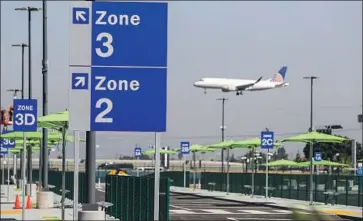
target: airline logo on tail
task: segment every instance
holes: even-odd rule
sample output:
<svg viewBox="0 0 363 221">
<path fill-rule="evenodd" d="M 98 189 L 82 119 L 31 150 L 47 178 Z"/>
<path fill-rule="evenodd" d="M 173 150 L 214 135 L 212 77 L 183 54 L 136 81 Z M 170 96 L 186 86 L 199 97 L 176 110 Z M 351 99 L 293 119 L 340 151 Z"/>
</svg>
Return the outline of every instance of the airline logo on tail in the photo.
<svg viewBox="0 0 363 221">
<path fill-rule="evenodd" d="M 282 83 L 284 82 L 285 77 L 287 69 L 286 65 L 285 67 L 284 65 L 274 76 L 271 80 L 271 82 Z"/>
</svg>

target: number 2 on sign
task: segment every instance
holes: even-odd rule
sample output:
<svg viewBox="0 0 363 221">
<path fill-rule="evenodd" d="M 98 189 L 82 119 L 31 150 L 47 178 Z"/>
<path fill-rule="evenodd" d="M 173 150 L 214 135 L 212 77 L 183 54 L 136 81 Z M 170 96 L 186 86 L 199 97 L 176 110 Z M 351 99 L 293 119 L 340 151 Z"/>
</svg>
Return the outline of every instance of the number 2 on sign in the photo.
<svg viewBox="0 0 363 221">
<path fill-rule="evenodd" d="M 95 107 L 99 109 L 102 108 L 102 104 L 106 104 L 106 108 L 102 111 L 96 116 L 95 121 L 97 123 L 113 123 L 113 118 L 109 117 L 104 117 L 111 112 L 113 108 L 113 104 L 111 100 L 107 98 L 100 98 L 96 103 Z"/>
<path fill-rule="evenodd" d="M 272 139 L 262 139 L 262 144 L 263 146 L 272 145 Z"/>
</svg>

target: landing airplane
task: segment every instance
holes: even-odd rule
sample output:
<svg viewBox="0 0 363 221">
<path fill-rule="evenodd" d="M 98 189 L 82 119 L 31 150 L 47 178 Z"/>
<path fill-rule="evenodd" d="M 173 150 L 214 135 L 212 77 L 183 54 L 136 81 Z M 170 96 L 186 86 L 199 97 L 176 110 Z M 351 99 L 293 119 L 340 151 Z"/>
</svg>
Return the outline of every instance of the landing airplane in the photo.
<svg viewBox="0 0 363 221">
<path fill-rule="evenodd" d="M 285 87 L 289 86 L 289 83 L 284 81 L 286 76 L 287 66 L 283 66 L 272 78 L 266 80 L 262 80 L 262 76 L 256 80 L 239 79 L 219 78 L 203 78 L 198 81 L 194 83 L 194 87 L 203 88 L 205 94 L 207 89 L 219 89 L 225 92 L 232 92 L 232 91 L 236 92 L 236 95 L 242 95 L 242 91 L 255 91 L 266 90 Z"/>
</svg>

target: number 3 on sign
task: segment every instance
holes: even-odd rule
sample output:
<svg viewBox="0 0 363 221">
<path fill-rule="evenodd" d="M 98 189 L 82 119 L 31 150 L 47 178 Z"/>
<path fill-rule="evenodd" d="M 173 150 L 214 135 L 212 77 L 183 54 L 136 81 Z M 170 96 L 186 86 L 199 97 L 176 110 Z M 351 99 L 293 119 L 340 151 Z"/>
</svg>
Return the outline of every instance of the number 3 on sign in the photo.
<svg viewBox="0 0 363 221">
<path fill-rule="evenodd" d="M 100 108 L 102 108 L 102 104 L 106 104 L 106 108 L 102 111 L 96 116 L 95 121 L 97 123 L 113 123 L 113 118 L 108 117 L 104 117 L 111 112 L 113 108 L 113 104 L 111 100 L 107 98 L 100 98 L 96 103 L 95 107 L 99 109 Z"/>
<path fill-rule="evenodd" d="M 100 33 L 99 33 L 96 38 L 96 41 L 103 41 L 101 40 L 105 38 L 107 40 L 103 42 L 102 45 L 103 46 L 107 48 L 107 51 L 105 52 L 103 52 L 101 48 L 96 48 L 96 54 L 101 57 L 104 58 L 110 57 L 113 53 L 114 51 L 114 47 L 112 46 L 113 40 L 113 36 L 111 34 L 104 32 Z"/>
</svg>

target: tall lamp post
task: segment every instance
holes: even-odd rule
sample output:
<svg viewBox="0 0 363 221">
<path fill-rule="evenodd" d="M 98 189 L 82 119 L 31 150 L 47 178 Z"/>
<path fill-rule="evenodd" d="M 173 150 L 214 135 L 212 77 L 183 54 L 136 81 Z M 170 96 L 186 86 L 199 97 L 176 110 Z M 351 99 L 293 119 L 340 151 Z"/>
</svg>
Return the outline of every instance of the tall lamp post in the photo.
<svg viewBox="0 0 363 221">
<path fill-rule="evenodd" d="M 12 47 L 21 47 L 22 51 L 21 52 L 21 98 L 24 99 L 24 83 L 25 79 L 24 66 L 24 58 L 25 48 L 28 47 L 28 44 L 22 43 L 20 44 L 13 44 Z"/>
<path fill-rule="evenodd" d="M 31 14 L 32 12 L 36 12 L 42 10 L 39 8 L 31 7 L 27 6 L 29 7 L 15 8 L 16 11 L 27 11 L 28 13 L 28 98 L 31 99 L 32 97 L 32 80 L 31 71 L 32 67 L 31 62 Z M 28 174 L 27 175 L 29 184 L 32 184 L 32 152 L 31 147 L 27 147 L 27 165 L 28 171 L 27 169 Z M 30 194 L 32 188 L 30 186 Z"/>
<path fill-rule="evenodd" d="M 310 125 L 309 132 L 312 132 L 313 130 L 313 83 L 315 79 L 318 79 L 318 77 L 314 76 L 310 76 L 302 78 L 305 79 L 309 79 L 310 81 Z M 310 168 L 310 205 L 314 204 L 313 203 L 313 144 L 311 141 L 310 144 L 309 152 Z"/>
<path fill-rule="evenodd" d="M 221 137 L 223 143 L 224 141 L 224 132 L 226 128 L 225 126 L 224 117 L 225 114 L 224 113 L 225 101 L 229 100 L 227 99 L 223 97 L 224 98 L 219 98 L 216 100 L 222 101 L 222 124 L 220 128 L 221 128 Z M 222 148 L 221 151 L 221 172 L 224 173 L 224 148 Z"/>
</svg>

